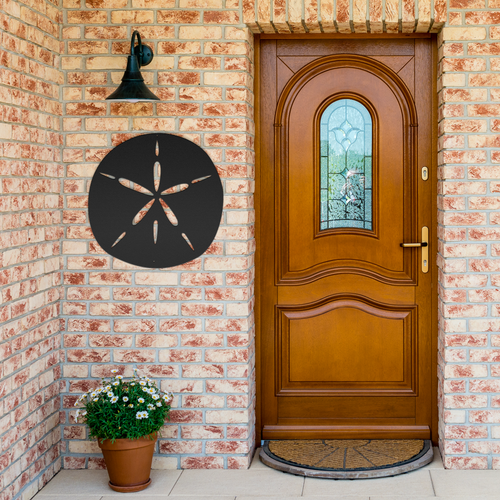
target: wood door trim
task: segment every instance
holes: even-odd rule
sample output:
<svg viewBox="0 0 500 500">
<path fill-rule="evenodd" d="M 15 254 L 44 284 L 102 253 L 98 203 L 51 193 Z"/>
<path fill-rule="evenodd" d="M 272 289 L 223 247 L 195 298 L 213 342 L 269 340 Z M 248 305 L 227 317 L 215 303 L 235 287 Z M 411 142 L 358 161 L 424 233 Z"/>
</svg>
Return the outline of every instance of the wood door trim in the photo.
<svg viewBox="0 0 500 500">
<path fill-rule="evenodd" d="M 411 33 L 413 34 L 352 34 L 348 35 L 336 34 L 326 34 L 316 35 L 306 34 L 288 35 L 268 34 L 254 35 L 255 47 L 255 123 L 256 127 L 255 138 L 256 165 L 255 177 L 256 181 L 255 202 L 256 220 L 255 224 L 256 254 L 256 264 L 255 287 L 256 295 L 255 310 L 256 332 L 256 439 L 259 444 L 262 437 L 262 395 L 263 391 L 262 382 L 262 360 L 261 343 L 262 331 L 261 302 L 266 299 L 262 285 L 262 278 L 266 271 L 263 264 L 261 244 L 263 231 L 269 230 L 269 225 L 262 223 L 261 216 L 262 200 L 261 196 L 263 161 L 261 144 L 262 124 L 261 104 L 265 98 L 261 88 L 260 78 L 262 64 L 270 61 L 263 61 L 261 50 L 261 40 L 337 39 L 371 39 L 432 38 L 432 125 L 431 158 L 429 180 L 432 184 L 432 228 L 431 232 L 432 246 L 437 251 L 437 151 L 438 114 L 437 103 L 437 64 L 438 56 L 437 52 L 436 35 Z M 438 440 L 438 381 L 437 372 L 438 322 L 437 264 L 435 259 L 430 267 L 433 282 L 431 315 L 432 319 L 432 374 L 431 378 L 432 388 L 432 440 L 435 445 Z M 394 426 L 391 430 L 387 430 L 386 438 L 396 438 L 409 435 L 404 427 Z M 429 434 L 428 428 L 421 428 L 414 437 L 418 438 Z M 296 438 L 307 438 L 310 432 L 305 428 L 303 433 L 297 430 Z M 350 435 L 359 435 L 359 431 L 346 429 L 346 438 Z M 279 439 L 282 432 L 277 428 L 275 438 Z M 338 437 L 338 433 L 332 428 L 330 434 Z M 325 429 L 325 439 L 329 431 Z"/>
<path fill-rule="evenodd" d="M 396 33 L 392 34 L 386 33 L 352 33 L 346 34 L 338 33 L 294 34 L 266 34 L 262 33 L 260 34 L 254 34 L 255 40 L 287 40 L 320 39 L 370 39 L 400 39 L 423 38 L 431 38 L 433 35 L 429 33 Z"/>
<path fill-rule="evenodd" d="M 432 222 L 431 239 L 433 247 L 437 251 L 438 245 L 437 226 L 438 228 L 437 219 L 438 210 L 437 205 L 438 187 L 437 178 L 438 158 L 437 154 L 438 148 L 437 142 L 438 134 L 437 78 L 438 57 L 436 36 L 434 36 L 432 46 L 432 113 L 431 168 L 431 174 L 429 180 L 432 181 Z M 438 269 L 436 260 L 431 267 L 433 285 L 431 302 L 432 306 L 431 311 L 431 315 L 432 333 L 431 338 L 432 344 L 431 348 L 433 355 L 431 366 L 432 370 L 431 374 L 432 392 L 433 401 L 432 408 L 432 419 L 431 438 L 433 443 L 437 444 L 439 439 L 438 434 L 439 418 L 438 411 L 438 359 L 437 359 L 438 347 Z"/>
<path fill-rule="evenodd" d="M 321 429 L 321 439 L 372 439 L 375 432 L 382 439 L 429 439 L 430 435 L 430 429 L 426 426 L 417 427 L 413 426 L 395 425 L 393 426 L 373 426 L 369 427 L 363 426 L 326 426 Z M 316 427 L 308 429 L 306 426 L 265 426 L 266 439 L 317 439 L 318 431 Z"/>
</svg>

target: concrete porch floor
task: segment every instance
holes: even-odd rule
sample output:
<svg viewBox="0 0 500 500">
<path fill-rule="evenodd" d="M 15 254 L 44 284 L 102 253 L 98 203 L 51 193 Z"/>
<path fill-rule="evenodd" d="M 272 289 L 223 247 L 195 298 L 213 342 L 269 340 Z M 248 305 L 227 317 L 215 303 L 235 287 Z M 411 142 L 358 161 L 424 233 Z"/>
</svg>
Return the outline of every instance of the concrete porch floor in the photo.
<svg viewBox="0 0 500 500">
<path fill-rule="evenodd" d="M 94 470 L 62 470 L 33 499 L 38 500 L 111 500 L 122 494 L 128 500 L 253 500 L 313 499 L 322 500 L 429 500 L 437 498 L 444 500 L 477 500 L 491 498 L 500 499 L 500 471 L 487 470 L 461 471 L 444 469 L 438 450 L 435 448 L 434 462 L 421 469 L 405 474 L 389 478 L 354 480 L 339 480 L 304 478 L 273 470 L 259 462 L 258 451 L 249 470 L 152 470 L 152 484 L 148 489 L 134 494 L 123 494 L 112 491 L 107 484 L 107 472 Z"/>
</svg>

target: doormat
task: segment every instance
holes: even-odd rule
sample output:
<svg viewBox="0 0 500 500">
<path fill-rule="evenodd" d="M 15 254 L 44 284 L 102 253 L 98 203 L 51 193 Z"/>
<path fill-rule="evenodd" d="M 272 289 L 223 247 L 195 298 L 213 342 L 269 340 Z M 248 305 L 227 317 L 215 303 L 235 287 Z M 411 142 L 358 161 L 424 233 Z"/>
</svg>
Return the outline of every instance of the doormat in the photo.
<svg viewBox="0 0 500 500">
<path fill-rule="evenodd" d="M 339 440 L 275 440 L 265 441 L 260 454 L 261 461 L 268 466 L 282 471 L 305 476 L 338 479 L 355 479 L 383 477 L 392 476 L 408 472 L 422 467 L 433 460 L 433 448 L 430 440 Z"/>
</svg>

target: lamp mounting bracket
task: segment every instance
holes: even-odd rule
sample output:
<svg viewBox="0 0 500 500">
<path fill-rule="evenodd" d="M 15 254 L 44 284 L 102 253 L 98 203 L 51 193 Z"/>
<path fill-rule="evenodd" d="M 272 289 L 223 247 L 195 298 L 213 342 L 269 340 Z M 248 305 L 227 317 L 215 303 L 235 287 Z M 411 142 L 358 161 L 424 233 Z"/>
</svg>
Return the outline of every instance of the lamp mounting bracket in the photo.
<svg viewBox="0 0 500 500">
<path fill-rule="evenodd" d="M 149 65 L 153 58 L 153 53 L 152 49 L 148 46 L 142 44 L 141 37 L 138 31 L 134 31 L 132 36 L 131 43 L 131 54 L 136 56 L 140 67 Z M 138 45 L 135 45 L 135 36 L 138 40 Z"/>
</svg>

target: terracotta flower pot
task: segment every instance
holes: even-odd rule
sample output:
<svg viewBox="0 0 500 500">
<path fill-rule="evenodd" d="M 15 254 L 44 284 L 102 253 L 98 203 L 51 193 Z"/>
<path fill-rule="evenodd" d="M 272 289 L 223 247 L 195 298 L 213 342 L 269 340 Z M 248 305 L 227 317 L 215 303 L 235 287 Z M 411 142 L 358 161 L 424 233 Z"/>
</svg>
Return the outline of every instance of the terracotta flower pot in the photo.
<svg viewBox="0 0 500 500">
<path fill-rule="evenodd" d="M 148 437 L 143 437 L 134 440 L 128 439 L 116 439 L 113 444 L 108 438 L 103 442 L 99 439 L 98 444 L 103 453 L 110 480 L 108 485 L 114 490 L 120 492 L 133 492 L 140 491 L 148 487 L 151 482 L 150 476 L 153 454 L 157 436 L 155 435 L 153 440 Z"/>
</svg>

